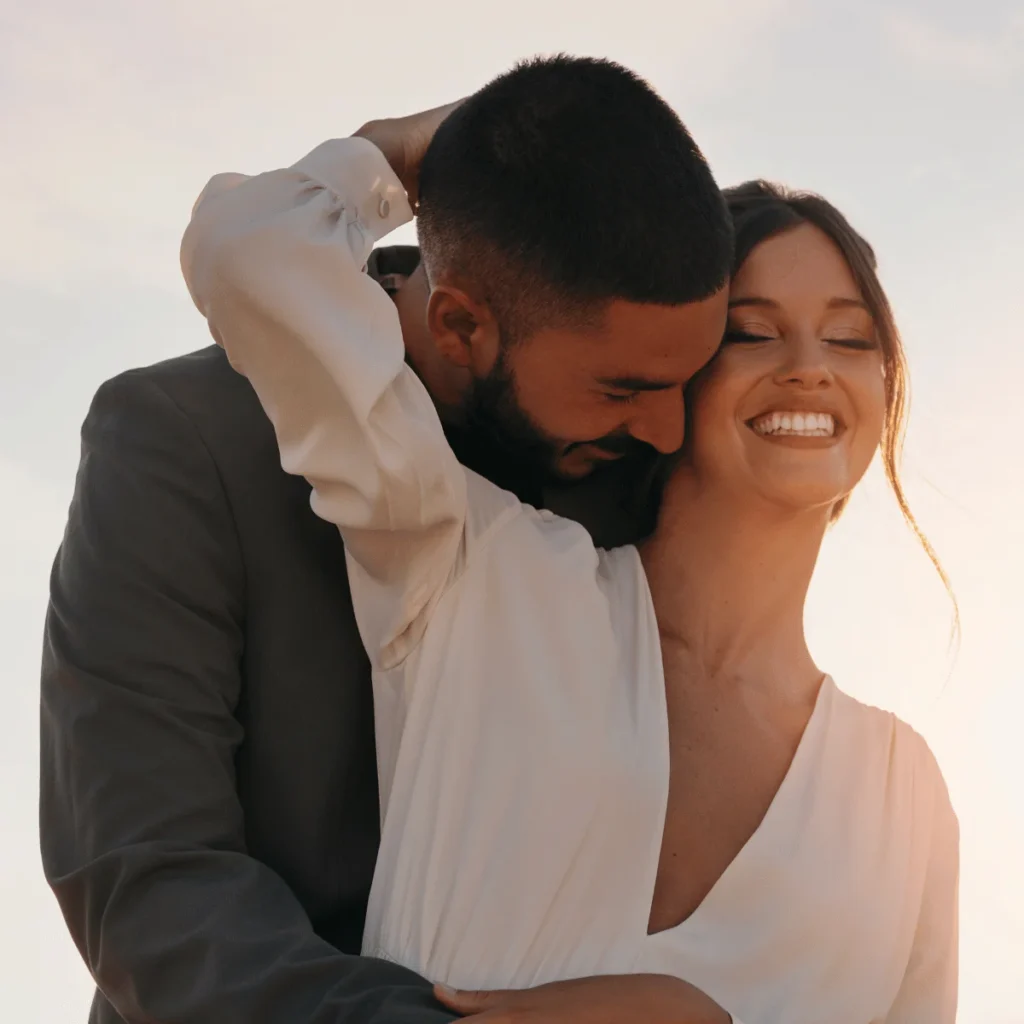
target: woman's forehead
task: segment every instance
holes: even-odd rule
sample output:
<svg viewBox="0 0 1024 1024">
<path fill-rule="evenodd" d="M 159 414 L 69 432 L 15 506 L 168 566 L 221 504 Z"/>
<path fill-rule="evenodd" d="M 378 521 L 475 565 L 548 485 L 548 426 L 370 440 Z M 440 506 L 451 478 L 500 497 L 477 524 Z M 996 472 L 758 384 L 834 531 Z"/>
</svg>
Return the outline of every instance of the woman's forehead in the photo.
<svg viewBox="0 0 1024 1024">
<path fill-rule="evenodd" d="M 813 225 L 805 223 L 763 241 L 753 249 L 733 279 L 730 295 L 730 305 L 755 304 L 782 304 L 795 298 L 815 297 L 826 303 L 836 300 L 852 305 L 859 304 L 861 297 L 853 273 L 840 250 L 825 233 Z"/>
</svg>

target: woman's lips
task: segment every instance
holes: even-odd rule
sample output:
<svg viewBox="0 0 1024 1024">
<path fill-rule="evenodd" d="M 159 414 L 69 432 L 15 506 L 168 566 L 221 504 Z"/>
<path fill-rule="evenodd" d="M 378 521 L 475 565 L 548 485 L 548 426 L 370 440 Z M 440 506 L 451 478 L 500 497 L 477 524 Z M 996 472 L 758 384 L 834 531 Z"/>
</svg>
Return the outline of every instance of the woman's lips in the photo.
<svg viewBox="0 0 1024 1024">
<path fill-rule="evenodd" d="M 755 433 L 763 437 L 788 437 L 833 438 L 837 432 L 837 420 L 831 413 L 802 410 L 778 410 L 765 413 L 750 420 L 748 424 Z"/>
</svg>

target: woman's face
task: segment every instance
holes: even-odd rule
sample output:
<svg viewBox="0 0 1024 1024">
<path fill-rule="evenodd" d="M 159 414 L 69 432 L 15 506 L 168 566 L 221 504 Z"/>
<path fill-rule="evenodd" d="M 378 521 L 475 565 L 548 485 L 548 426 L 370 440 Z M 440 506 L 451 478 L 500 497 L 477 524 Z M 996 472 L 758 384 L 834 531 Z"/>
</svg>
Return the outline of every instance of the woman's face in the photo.
<svg viewBox="0 0 1024 1024">
<path fill-rule="evenodd" d="M 732 279 L 727 330 L 722 348 L 697 385 L 692 401 L 689 468 L 703 483 L 726 487 L 736 499 L 763 499 L 791 510 L 829 507 L 847 494 L 864 475 L 880 442 L 885 414 L 883 361 L 874 325 L 844 258 L 824 233 L 807 223 L 760 243 Z"/>
</svg>

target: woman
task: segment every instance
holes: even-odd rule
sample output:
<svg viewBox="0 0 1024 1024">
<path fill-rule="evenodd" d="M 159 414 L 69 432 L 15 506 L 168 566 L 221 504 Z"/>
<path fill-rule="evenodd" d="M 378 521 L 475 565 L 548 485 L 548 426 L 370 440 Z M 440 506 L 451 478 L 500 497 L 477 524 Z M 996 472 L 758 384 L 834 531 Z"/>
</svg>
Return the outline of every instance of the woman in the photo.
<svg viewBox="0 0 1024 1024">
<path fill-rule="evenodd" d="M 236 214 L 273 187 L 268 179 L 244 203 L 200 204 L 185 247 L 190 289 L 235 365 L 251 378 L 278 432 L 285 468 L 312 480 L 316 512 L 339 525 L 345 538 L 357 619 L 373 664 L 382 809 L 382 838 L 363 951 L 403 963 L 433 981 L 466 988 L 518 988 L 598 974 L 683 978 L 746 1023 L 952 1022 L 955 1013 L 957 826 L 938 768 L 922 739 L 893 716 L 853 701 L 814 665 L 802 634 L 803 604 L 822 538 L 881 444 L 887 472 L 906 513 L 895 470 L 904 400 L 903 352 L 867 246 L 825 201 L 750 183 L 729 194 L 737 223 L 738 257 L 725 344 L 694 390 L 687 450 L 667 478 L 657 528 L 643 546 L 598 552 L 582 527 L 531 507 L 457 465 L 426 393 L 404 362 L 402 340 L 385 296 L 361 274 L 366 233 L 334 230 L 338 207 L 364 209 L 365 196 L 340 196 L 289 171 L 302 196 L 301 217 L 271 209 L 250 231 Z M 289 269 L 327 260 L 297 288 Z M 405 516 L 402 533 L 385 532 L 399 502 Z"/>
</svg>

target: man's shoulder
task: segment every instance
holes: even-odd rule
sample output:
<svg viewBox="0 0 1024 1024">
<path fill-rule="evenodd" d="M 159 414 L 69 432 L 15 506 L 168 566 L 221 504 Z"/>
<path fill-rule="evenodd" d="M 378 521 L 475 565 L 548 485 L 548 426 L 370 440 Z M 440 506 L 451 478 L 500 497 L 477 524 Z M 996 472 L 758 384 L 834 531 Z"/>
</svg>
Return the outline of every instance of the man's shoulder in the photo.
<svg viewBox="0 0 1024 1024">
<path fill-rule="evenodd" d="M 215 345 L 145 366 L 129 369 L 106 381 L 99 389 L 90 411 L 89 426 L 94 433 L 99 430 L 123 437 L 138 433 L 151 438 L 161 449 L 170 450 L 191 439 L 206 449 L 216 464 L 228 463 L 259 475 L 283 476 L 273 430 L 248 380 L 232 368 L 223 351 Z"/>
<path fill-rule="evenodd" d="M 174 406 L 203 433 L 210 429 L 227 428 L 241 419 L 248 424 L 261 423 L 269 431 L 270 425 L 249 382 L 232 368 L 222 349 L 214 344 L 205 348 L 148 365 L 125 370 L 100 386 L 100 394 L 111 393 L 130 396 L 157 395 Z"/>
<path fill-rule="evenodd" d="M 231 367 L 222 349 L 215 344 L 201 349 L 144 366 L 127 369 L 112 379 L 129 386 L 134 383 L 143 386 L 149 385 L 173 395 L 194 393 L 198 389 L 204 391 L 212 390 L 228 394 L 253 394 L 246 380 Z"/>
</svg>

